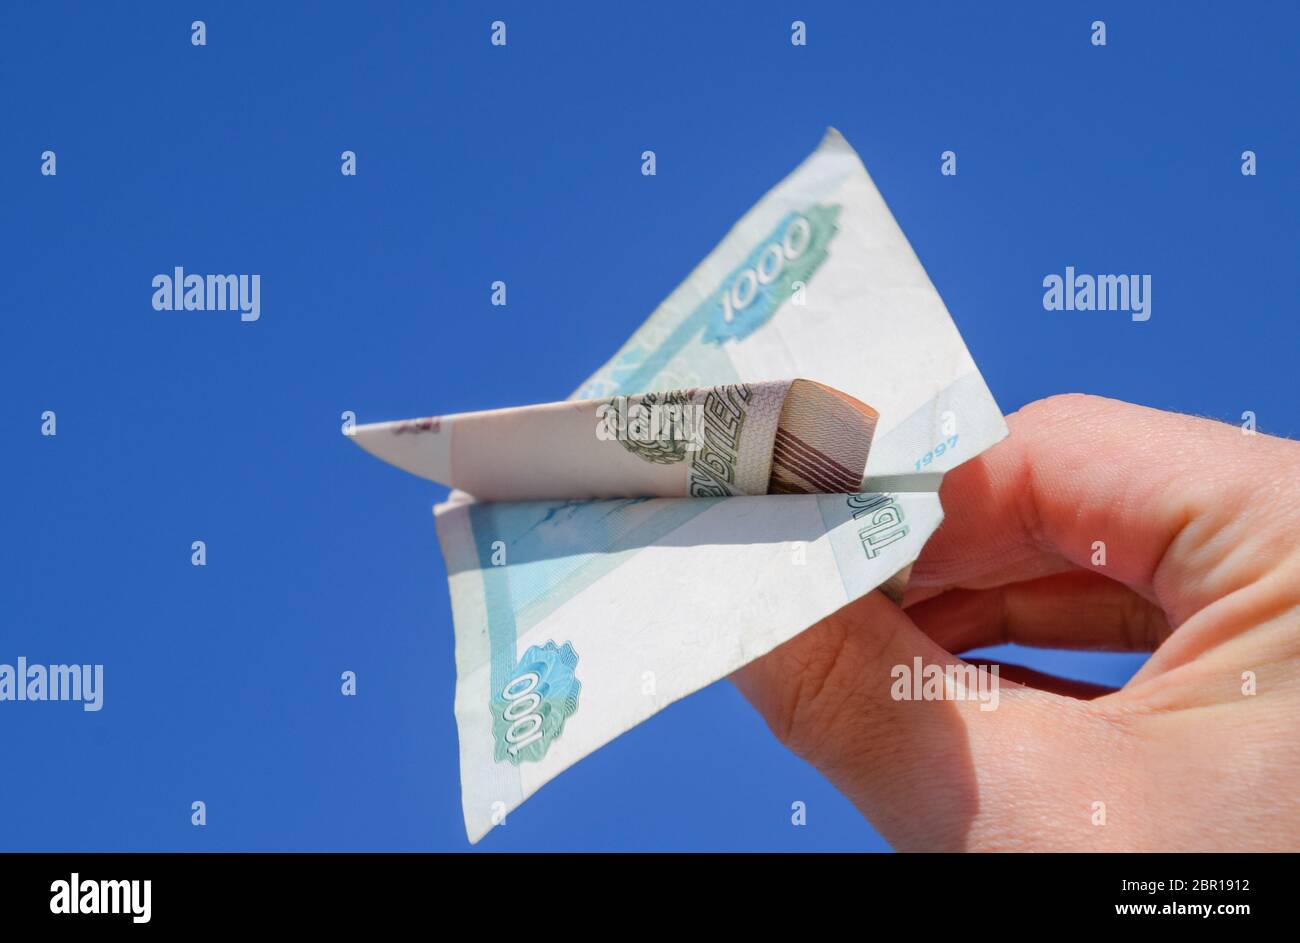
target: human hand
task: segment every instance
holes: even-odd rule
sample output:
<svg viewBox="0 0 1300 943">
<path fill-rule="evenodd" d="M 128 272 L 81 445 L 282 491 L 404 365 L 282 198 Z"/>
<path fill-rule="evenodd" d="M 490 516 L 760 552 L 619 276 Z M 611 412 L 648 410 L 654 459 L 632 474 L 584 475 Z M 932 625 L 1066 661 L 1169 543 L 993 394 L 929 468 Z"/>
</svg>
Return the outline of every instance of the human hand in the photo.
<svg viewBox="0 0 1300 943">
<path fill-rule="evenodd" d="M 1300 834 L 1300 444 L 1209 421 L 1094 397 L 1070 395 L 1035 402 L 1009 418 L 1011 437 L 947 475 L 940 490 L 946 518 L 914 566 L 903 609 L 873 591 L 732 676 L 782 742 L 825 774 L 898 850 L 1138 850 L 1297 849 Z M 950 653 L 1007 642 L 1035 646 L 1155 652 L 1123 689 L 1111 692 L 1003 666 L 996 710 L 982 710 L 978 700 L 894 700 L 895 666 L 965 664 Z"/>
</svg>

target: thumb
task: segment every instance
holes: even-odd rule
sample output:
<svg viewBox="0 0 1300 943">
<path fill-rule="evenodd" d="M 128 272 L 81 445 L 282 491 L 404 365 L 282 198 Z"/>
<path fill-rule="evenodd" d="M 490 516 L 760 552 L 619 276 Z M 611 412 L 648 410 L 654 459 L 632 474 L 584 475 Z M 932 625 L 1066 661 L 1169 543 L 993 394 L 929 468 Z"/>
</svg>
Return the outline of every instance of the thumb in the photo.
<svg viewBox="0 0 1300 943">
<path fill-rule="evenodd" d="M 1050 847 L 1101 848 L 1105 830 L 1092 827 L 1093 802 L 1101 798 L 1097 769 L 1116 764 L 1114 736 L 1098 736 L 1106 715 L 1093 704 L 1009 683 L 938 648 L 900 609 L 878 592 L 871 592 L 731 676 L 783 744 L 820 770 L 898 850 L 983 850 Z M 1105 758 L 1097 754 L 1102 743 L 1111 751 Z"/>
</svg>

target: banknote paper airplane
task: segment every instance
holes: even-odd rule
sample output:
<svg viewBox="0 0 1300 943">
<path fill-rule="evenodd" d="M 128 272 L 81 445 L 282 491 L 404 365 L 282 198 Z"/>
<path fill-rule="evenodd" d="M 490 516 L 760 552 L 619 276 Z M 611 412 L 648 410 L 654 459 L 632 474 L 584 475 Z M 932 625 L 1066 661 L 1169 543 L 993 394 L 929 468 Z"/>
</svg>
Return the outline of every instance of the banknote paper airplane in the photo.
<svg viewBox="0 0 1300 943">
<path fill-rule="evenodd" d="M 757 203 L 609 361 L 564 402 L 356 426 L 351 435 L 362 448 L 398 467 L 454 489 L 433 511 L 449 578 L 455 632 L 456 696 L 464 818 L 469 839 L 475 843 L 536 790 L 574 763 L 678 699 L 722 678 L 874 588 L 897 596 L 923 545 L 943 518 L 937 491 L 943 474 L 1006 436 L 1004 419 L 937 293 L 853 148 L 832 128 L 809 158 Z"/>
</svg>

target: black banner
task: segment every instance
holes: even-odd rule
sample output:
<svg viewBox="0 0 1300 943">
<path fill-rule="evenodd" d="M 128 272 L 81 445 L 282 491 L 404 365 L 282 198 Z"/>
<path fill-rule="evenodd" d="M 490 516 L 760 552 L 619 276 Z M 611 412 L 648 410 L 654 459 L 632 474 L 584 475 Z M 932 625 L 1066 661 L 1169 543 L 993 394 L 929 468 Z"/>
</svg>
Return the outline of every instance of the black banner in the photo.
<svg viewBox="0 0 1300 943">
<path fill-rule="evenodd" d="M 1194 923 L 1231 932 L 1260 917 L 1277 919 L 1285 913 L 1284 896 L 1294 887 L 1294 855 L 808 855 L 568 855 L 547 861 L 537 855 L 117 854 L 0 854 L 0 908 L 7 927 L 38 925 L 79 929 L 230 929 L 275 926 L 367 929 L 414 921 L 475 919 L 515 908 L 531 909 L 556 896 L 569 898 L 568 924 L 598 931 L 613 900 L 630 902 L 650 925 L 661 927 L 677 913 L 697 924 L 699 911 L 727 920 L 750 920 L 778 910 L 788 919 L 804 911 L 820 923 L 836 907 L 865 927 L 875 918 L 916 922 L 917 933 L 947 933 L 983 918 L 994 924 L 1047 921 L 1070 927 L 1141 925 L 1146 931 L 1164 927 L 1182 932 Z"/>
</svg>

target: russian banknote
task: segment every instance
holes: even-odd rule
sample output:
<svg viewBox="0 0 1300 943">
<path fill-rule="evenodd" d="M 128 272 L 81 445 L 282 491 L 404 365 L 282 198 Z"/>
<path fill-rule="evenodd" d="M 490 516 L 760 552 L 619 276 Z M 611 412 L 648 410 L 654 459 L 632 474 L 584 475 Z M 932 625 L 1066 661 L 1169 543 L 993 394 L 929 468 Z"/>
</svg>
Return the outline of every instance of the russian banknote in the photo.
<svg viewBox="0 0 1300 943">
<path fill-rule="evenodd" d="M 870 406 L 815 381 L 796 379 L 571 401 L 365 425 L 353 430 L 354 440 L 371 453 L 413 473 L 463 491 L 482 501 L 578 500 L 639 497 L 718 497 L 775 493 L 845 493 L 859 490 L 878 414 Z"/>
<path fill-rule="evenodd" d="M 755 205 L 614 355 L 563 404 L 357 427 L 357 442 L 396 465 L 457 487 L 434 514 L 449 577 L 456 641 L 458 722 L 464 818 L 470 840 L 476 842 L 535 790 L 574 763 L 667 705 L 733 672 L 873 588 L 896 590 L 943 514 L 936 493 L 943 474 L 1005 436 L 1005 423 L 944 306 L 855 152 L 831 129 L 813 154 Z M 669 409 L 667 422 L 641 437 L 601 439 L 595 430 L 624 429 L 646 401 Z M 690 428 L 679 407 L 705 405 L 713 395 L 713 422 Z M 751 399 L 755 403 L 753 439 L 735 425 Z M 689 455 L 664 463 L 635 452 L 643 451 Z M 741 457 L 767 454 L 767 474 Z M 569 446 L 547 449 L 551 435 Z"/>
</svg>

